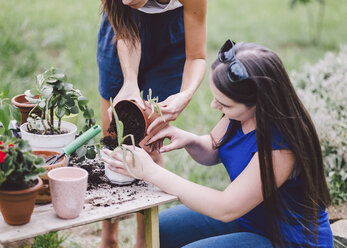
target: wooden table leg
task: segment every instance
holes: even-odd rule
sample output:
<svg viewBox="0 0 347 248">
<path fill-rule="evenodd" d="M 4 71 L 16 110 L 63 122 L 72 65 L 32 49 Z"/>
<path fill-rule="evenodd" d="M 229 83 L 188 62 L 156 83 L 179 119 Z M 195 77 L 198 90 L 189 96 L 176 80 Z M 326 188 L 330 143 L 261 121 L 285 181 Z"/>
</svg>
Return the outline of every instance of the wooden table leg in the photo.
<svg viewBox="0 0 347 248">
<path fill-rule="evenodd" d="M 146 241 L 146 247 L 149 248 L 159 248 L 160 244 L 159 243 L 159 229 L 158 206 L 156 206 L 149 209 L 144 210 L 145 233 Z"/>
</svg>

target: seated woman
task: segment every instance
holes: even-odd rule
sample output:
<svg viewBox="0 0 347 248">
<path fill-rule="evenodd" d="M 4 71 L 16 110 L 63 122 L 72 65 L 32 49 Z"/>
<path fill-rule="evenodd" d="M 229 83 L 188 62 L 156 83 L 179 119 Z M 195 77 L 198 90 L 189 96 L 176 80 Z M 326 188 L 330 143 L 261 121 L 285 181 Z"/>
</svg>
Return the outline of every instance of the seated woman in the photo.
<svg viewBox="0 0 347 248">
<path fill-rule="evenodd" d="M 327 213 L 325 209 L 330 203 L 330 197 L 324 173 L 320 144 L 313 124 L 307 112 L 296 94 L 281 60 L 274 52 L 263 46 L 250 43 L 241 43 L 235 44 L 229 40 L 220 50 L 217 60 L 213 63 L 210 84 L 211 91 L 214 97 L 210 107 L 220 110 L 224 115 L 209 135 L 199 136 L 171 126 L 161 130 L 147 143 L 152 146 L 157 146 L 165 136 L 170 139 L 171 143 L 160 148 L 160 152 L 166 152 L 176 149 L 185 148 L 192 158 L 204 165 L 213 165 L 223 162 L 232 182 L 223 192 L 193 183 L 157 165 L 144 150 L 138 148 L 134 149 L 135 165 L 128 167 L 135 176 L 152 183 L 166 192 L 176 196 L 184 204 L 164 211 L 160 215 L 160 247 L 307 247 L 333 247 L 332 234 Z M 122 152 L 112 154 L 112 159 L 104 158 L 114 171 L 128 175 Z M 128 152 L 126 164 L 132 165 L 132 155 Z M 109 156 L 112 151 L 105 151 Z"/>
</svg>

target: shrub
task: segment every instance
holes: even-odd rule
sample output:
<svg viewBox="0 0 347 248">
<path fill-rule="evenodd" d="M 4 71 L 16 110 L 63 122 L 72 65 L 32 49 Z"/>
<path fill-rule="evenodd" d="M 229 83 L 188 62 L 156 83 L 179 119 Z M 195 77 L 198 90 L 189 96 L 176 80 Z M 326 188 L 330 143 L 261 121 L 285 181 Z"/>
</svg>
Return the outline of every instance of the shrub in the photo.
<svg viewBox="0 0 347 248">
<path fill-rule="evenodd" d="M 41 248 L 45 247 L 54 248 L 60 248 L 62 247 L 62 243 L 69 237 L 67 236 L 61 236 L 57 233 L 59 232 L 51 232 L 49 233 L 35 237 L 34 242 L 31 247 L 32 248 Z"/>
<path fill-rule="evenodd" d="M 337 55 L 329 51 L 323 59 L 319 60 L 317 64 L 313 65 L 305 65 L 303 72 L 292 72 L 291 77 L 292 81 L 297 87 L 297 91 L 301 99 L 308 110 L 315 124 L 320 139 L 322 150 L 324 163 L 327 179 L 329 185 L 333 203 L 338 204 L 343 201 L 347 201 L 347 167 L 346 163 L 347 159 L 347 114 L 346 110 L 347 102 L 346 92 L 347 78 L 347 45 L 343 45 Z"/>
</svg>

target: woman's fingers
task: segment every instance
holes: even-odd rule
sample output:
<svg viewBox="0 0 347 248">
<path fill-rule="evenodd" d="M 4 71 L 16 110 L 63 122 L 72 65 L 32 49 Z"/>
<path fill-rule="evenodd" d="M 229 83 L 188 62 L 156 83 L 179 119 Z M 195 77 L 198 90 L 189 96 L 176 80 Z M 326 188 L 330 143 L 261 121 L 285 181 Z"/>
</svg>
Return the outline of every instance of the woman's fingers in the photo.
<svg viewBox="0 0 347 248">
<path fill-rule="evenodd" d="M 158 141 L 159 140 L 164 140 L 166 138 L 170 138 L 170 134 L 172 129 L 170 125 L 168 125 L 163 128 L 163 129 L 160 130 L 155 134 L 147 141 L 145 145 L 149 145 Z"/>
<path fill-rule="evenodd" d="M 175 144 L 172 143 L 165 146 L 162 146 L 159 150 L 160 153 L 168 152 L 174 150 L 178 149 L 177 148 L 175 145 Z"/>
<path fill-rule="evenodd" d="M 109 167 L 122 168 L 123 166 L 123 162 L 118 160 L 112 159 L 106 156 L 102 156 L 103 161 L 108 164 L 111 166 Z"/>
<path fill-rule="evenodd" d="M 147 129 L 147 135 L 153 134 L 152 133 L 154 129 L 155 131 L 155 128 L 165 122 L 164 121 L 164 119 L 160 116 L 154 120 Z M 168 121 L 166 120 L 165 120 L 166 123 Z"/>
</svg>

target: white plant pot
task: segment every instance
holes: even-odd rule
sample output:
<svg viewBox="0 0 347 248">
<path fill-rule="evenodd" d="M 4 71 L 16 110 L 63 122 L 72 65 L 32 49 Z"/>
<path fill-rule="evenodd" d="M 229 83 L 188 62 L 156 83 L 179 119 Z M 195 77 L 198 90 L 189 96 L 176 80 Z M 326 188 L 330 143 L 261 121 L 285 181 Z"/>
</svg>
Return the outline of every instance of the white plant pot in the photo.
<svg viewBox="0 0 347 248">
<path fill-rule="evenodd" d="M 135 180 L 134 178 L 123 175 L 119 173 L 113 171 L 109 169 L 109 164 L 108 164 L 104 162 L 105 166 L 105 175 L 111 182 L 111 183 L 119 185 L 128 185 L 134 182 Z M 102 156 L 106 156 L 107 158 L 107 155 L 101 151 Z"/>
<path fill-rule="evenodd" d="M 31 146 L 32 150 L 49 150 L 56 151 L 61 153 L 63 152 L 63 148 L 69 144 L 74 141 L 77 130 L 77 126 L 69 122 L 63 121 L 61 123 L 61 130 L 68 133 L 53 135 L 42 135 L 30 133 L 27 128 L 28 123 L 25 123 L 20 126 L 21 135 L 23 140 L 27 140 Z M 55 121 L 54 125 L 57 126 L 57 121 Z"/>
</svg>

